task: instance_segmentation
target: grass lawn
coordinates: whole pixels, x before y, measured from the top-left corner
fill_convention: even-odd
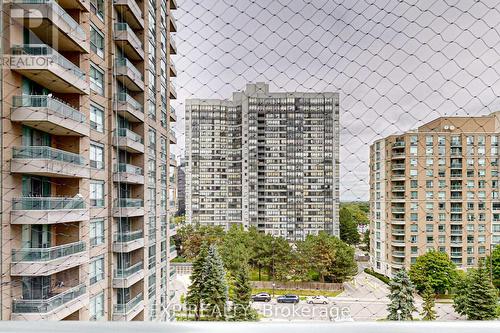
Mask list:
[[[250,280],[253,281],[259,281],[259,276],[258,269],[251,269],[250,274]],[[268,274],[267,270],[263,269],[261,271],[261,281],[269,281],[271,280],[269,275]]]
[[[311,290],[293,290],[275,289],[275,296],[278,296],[288,294],[293,294],[298,296],[302,299],[305,299],[305,297],[310,296],[316,296],[335,297],[339,295],[342,291],[333,291]],[[261,293],[268,293],[272,296],[272,289],[252,289],[252,293],[254,294]]]

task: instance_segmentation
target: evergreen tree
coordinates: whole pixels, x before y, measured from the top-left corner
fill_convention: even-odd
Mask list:
[[[416,309],[414,303],[414,295],[415,289],[405,269],[402,269],[397,272],[391,280],[389,285],[390,287],[390,291],[389,298],[391,303],[388,306],[388,313],[389,311],[388,320],[412,320],[413,318],[412,314]]]
[[[491,320],[497,318],[497,308],[498,296],[496,288],[492,284],[489,275],[488,269],[483,266],[482,261],[478,268],[469,270],[464,281],[460,286],[462,290],[457,290],[465,296],[459,296],[454,299],[454,306],[458,313],[466,316],[468,320]]]
[[[424,290],[424,292],[422,296],[424,302],[423,305],[423,309],[421,315],[423,320],[431,321],[436,319],[436,312],[434,308],[435,304],[435,296],[433,288],[428,284],[427,284]]]
[[[226,280],[226,274],[223,262],[219,254],[215,245],[210,245],[206,259],[203,266],[203,274],[204,278],[202,291],[201,292],[201,298],[202,302],[205,307],[205,315],[213,320],[225,320],[225,315],[226,304],[228,297],[228,286]]]
[[[195,319],[196,321],[200,320],[202,300],[201,296],[203,290],[205,278],[204,271],[204,265],[207,258],[208,252],[208,248],[206,244],[203,244],[200,248],[199,254],[198,255],[193,263],[192,273],[190,277],[191,281],[191,285],[189,286],[186,298],[186,302],[188,309],[188,314],[191,309],[193,309],[195,313]]]
[[[357,228],[358,226],[357,222],[354,219],[352,215],[350,210],[346,207],[341,207],[339,214],[339,225],[340,239],[345,242],[351,245],[357,245],[360,241],[360,236]]]
[[[241,265],[238,271],[234,280],[233,292],[234,294],[232,298],[233,304],[232,312],[233,320],[238,321],[249,321],[256,320],[256,314],[255,310],[251,306],[251,294],[252,290],[249,279],[249,273],[247,265]]]

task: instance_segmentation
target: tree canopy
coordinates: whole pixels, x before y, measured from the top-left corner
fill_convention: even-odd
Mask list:
[[[426,286],[429,285],[435,293],[443,294],[447,291],[451,291],[456,282],[458,276],[457,275],[456,265],[451,261],[445,252],[430,251],[425,254],[418,257],[415,263],[411,266],[409,274],[412,281],[415,285],[417,290],[421,293],[425,290]]]

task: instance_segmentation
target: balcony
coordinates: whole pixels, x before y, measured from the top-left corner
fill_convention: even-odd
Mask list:
[[[391,245],[397,247],[404,247],[406,245],[405,240],[398,239],[394,239],[391,241]]]
[[[177,257],[176,245],[175,247],[175,245],[171,245],[169,249],[169,260],[172,260]]]
[[[143,14],[140,8],[135,0],[113,0],[114,5],[117,10],[128,24],[134,29],[144,29],[144,23]]]
[[[114,132],[113,139],[113,145],[120,149],[126,150],[131,153],[144,153],[144,145],[142,136],[128,129],[124,128],[119,128]]]
[[[55,98],[45,95],[26,95],[22,96],[15,96],[13,99],[13,106],[11,109],[11,122],[19,122],[23,124],[51,134],[63,136],[88,136],[90,131],[86,116],[82,113],[65,103]]]
[[[176,225],[175,223],[169,223],[169,227],[170,233],[169,231],[169,236],[173,236],[177,234],[177,230]]]
[[[394,153],[391,155],[391,159],[404,159],[406,156],[406,154],[404,153]]]
[[[82,284],[75,287],[72,287],[47,299],[14,299],[12,305],[12,311],[11,320],[60,320],[84,307],[88,306],[88,297],[85,284]]]
[[[128,90],[133,91],[139,92],[144,91],[144,78],[140,71],[126,58],[118,58],[115,60],[116,72],[116,79],[122,83]]]
[[[138,249],[144,247],[144,238],[142,230],[136,230],[138,231],[120,232],[114,234],[113,252],[120,253],[127,253]]]
[[[391,224],[398,225],[405,225],[405,220],[403,219],[392,219],[391,222]]]
[[[64,178],[90,178],[90,169],[85,164],[84,158],[80,155],[45,146],[27,146],[23,147],[15,147],[12,152],[11,169],[11,173],[29,174],[42,176]]]
[[[11,18],[21,23],[37,36],[43,42],[47,44],[52,45],[59,50],[65,51],[89,53],[90,47],[89,39],[84,30],[55,0],[13,0],[10,14]],[[76,5],[78,1],[72,1]]]
[[[405,208],[403,207],[392,207],[391,209],[392,213],[405,213]]]
[[[169,111],[170,121],[172,122],[176,122],[177,120],[176,112],[174,107],[170,106],[170,113]]]
[[[405,148],[405,143],[404,141],[400,142],[402,141],[393,143],[392,148],[396,148],[394,149],[401,148]]]
[[[174,154],[170,154],[170,157],[169,162],[170,166],[177,166],[177,162],[176,158]]]
[[[177,46],[175,41],[172,35],[170,35],[169,38],[170,47],[169,50],[169,54],[174,55],[178,54],[177,53]]]
[[[169,32],[177,32],[177,28],[176,21],[175,17],[172,12],[169,12]]]
[[[176,0],[171,0],[169,1],[170,3],[170,10],[174,10],[177,9],[177,4]]]
[[[70,9],[77,9],[86,12],[90,12],[90,0],[58,0],[58,2],[63,8]]]
[[[12,52],[10,63],[11,70],[15,71],[37,83],[43,86],[50,87],[52,91],[62,93],[89,94],[90,88],[89,84],[86,78],[86,74],[77,66],[53,49],[47,45],[41,44],[16,45],[11,48]]]
[[[82,241],[78,242],[46,248],[25,248],[12,250],[12,258],[11,275],[16,276],[45,276],[55,274],[73,267],[87,263],[89,259],[86,249],[86,244]]]
[[[392,251],[392,255],[393,257],[404,258],[405,256],[405,252],[403,251]]]
[[[462,252],[450,252],[450,257],[453,258],[461,258],[463,256]]]
[[[115,95],[115,105],[114,103],[115,110],[119,115],[131,122],[135,123],[140,122],[144,122],[144,109],[142,104],[125,92],[122,92]]]
[[[132,184],[144,184],[144,176],[143,169],[133,165],[120,163],[117,165],[115,167],[113,178],[114,182]]]
[[[144,59],[144,48],[143,44],[132,29],[128,24],[123,22],[118,22],[120,23],[115,23],[114,30],[114,40],[117,45],[122,49],[127,57],[132,60],[136,61],[140,61]]]
[[[405,234],[405,230],[403,229],[393,229],[391,232],[392,235],[400,235],[404,236]]]
[[[143,279],[145,275],[143,267],[143,262],[141,261],[129,267],[123,268],[119,268],[114,270],[113,281],[113,288],[128,288]]]
[[[404,192],[405,190],[405,186],[399,186],[395,185],[397,186],[392,186],[392,191],[395,192]]]
[[[113,217],[125,217],[144,216],[144,203],[142,199],[123,198],[119,198],[114,200],[113,211]]]
[[[172,130],[174,129],[170,129],[169,132],[169,139],[171,144],[175,144],[177,143],[177,139],[174,131]]]
[[[171,80],[169,83],[169,93],[170,99],[177,99],[177,93],[175,87],[172,82]]]
[[[84,221],[89,219],[89,211],[85,206],[83,198],[45,197],[22,197],[12,199],[11,224],[51,224],[75,222]]]
[[[406,166],[404,163],[400,163],[396,164],[392,164],[392,170],[405,170]]]
[[[125,304],[115,304],[113,307],[113,320],[115,321],[119,320],[124,321],[129,321],[131,320],[144,309],[143,294],[139,293],[138,295],[133,298]]]
[[[177,75],[177,71],[175,66],[173,62],[171,61],[173,60],[170,60],[169,65],[169,73],[170,77],[176,77]]]

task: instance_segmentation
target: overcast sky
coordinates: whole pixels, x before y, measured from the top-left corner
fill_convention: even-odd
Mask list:
[[[368,146],[375,140],[391,134],[408,130],[442,115],[481,115],[500,109],[500,35],[499,30],[500,14],[497,0],[303,0],[178,0],[179,9],[175,12],[178,28],[176,36],[179,54],[173,57],[179,75],[174,81],[177,87],[178,100],[173,103],[177,110],[178,153],[184,155],[184,99],[189,98],[230,98],[233,91],[242,90],[247,82],[269,82],[272,91],[334,91],[340,93],[341,123],[341,200],[368,200]]]

